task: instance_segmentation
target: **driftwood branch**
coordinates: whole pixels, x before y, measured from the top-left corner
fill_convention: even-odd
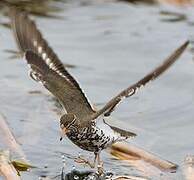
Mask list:
[[[16,139],[10,129],[8,125],[5,117],[1,114],[0,115],[0,133],[2,137],[1,140],[3,140],[7,147],[12,151],[16,153],[20,156],[21,159],[26,160],[26,157],[21,147],[17,141],[16,140]]]
[[[185,180],[193,180],[194,178],[194,156],[192,155],[187,155],[184,160],[183,169],[183,173]]]
[[[149,180],[141,177],[129,176],[128,176],[119,176],[109,179],[112,180]]]
[[[0,154],[0,175],[4,177],[5,179],[6,180],[21,180],[20,175],[19,177],[18,173],[12,164],[11,164],[10,160],[10,156],[9,151],[1,151]]]
[[[117,143],[113,145],[111,149],[111,154],[119,158],[120,159],[129,160],[133,160],[137,159],[138,160],[142,160],[160,169],[160,170],[171,171],[175,172],[178,167],[179,166],[171,162],[160,158],[156,156],[151,153],[144,150],[138,147],[131,145],[129,145],[125,143]]]
[[[0,151],[0,176],[2,176],[7,180],[17,180],[21,179],[18,173],[20,171],[25,171],[33,167],[25,162],[27,162],[26,157],[21,147],[17,142],[6,121],[5,117],[1,114],[0,115],[0,131],[1,139],[7,147],[10,150],[6,151]],[[11,161],[10,154],[10,152],[13,152],[20,156],[21,161]]]

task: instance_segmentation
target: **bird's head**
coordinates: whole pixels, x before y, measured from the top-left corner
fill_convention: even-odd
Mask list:
[[[72,132],[76,130],[76,127],[78,123],[76,116],[77,115],[72,114],[68,113],[70,114],[64,114],[60,119],[60,127],[62,132],[62,136],[66,135],[67,133]],[[62,140],[62,137],[59,139]]]

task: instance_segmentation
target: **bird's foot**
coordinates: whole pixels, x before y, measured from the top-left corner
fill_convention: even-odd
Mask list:
[[[85,164],[91,167],[92,168],[96,167],[95,166],[94,164],[84,158],[79,156],[79,157],[74,159],[74,160],[76,163]]]
[[[102,161],[98,164],[97,168],[97,172],[100,176],[104,174],[103,162]]]

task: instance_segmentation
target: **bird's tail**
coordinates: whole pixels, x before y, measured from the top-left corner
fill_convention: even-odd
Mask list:
[[[106,122],[105,121],[104,119],[104,123],[106,124],[113,130],[121,136],[124,137],[129,138],[137,136],[135,133],[121,129],[117,127],[111,125]]]

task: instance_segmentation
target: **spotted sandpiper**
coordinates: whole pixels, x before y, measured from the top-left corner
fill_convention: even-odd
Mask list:
[[[12,25],[17,43],[21,51],[25,53],[25,58],[30,67],[30,75],[35,80],[42,83],[44,87],[50,91],[59,101],[64,108],[65,112],[60,119],[60,127],[64,135],[66,135],[76,145],[85,150],[94,152],[95,156],[94,165],[98,162],[97,164],[100,165],[100,159],[99,155],[101,151],[116,142],[124,140],[127,138],[136,136],[137,134],[123,130],[117,127],[112,126],[105,121],[105,116],[110,116],[118,104],[127,97],[130,97],[149,82],[155,79],[168,69],[181,55],[189,43],[188,40],[177,49],[160,65],[136,83],[123,90],[116,96],[111,99],[105,106],[98,110],[94,109],[84,94],[76,80],[73,77],[65,68],[55,53],[43,37],[33,21],[29,19],[28,15],[15,9],[12,9],[11,16]]]

